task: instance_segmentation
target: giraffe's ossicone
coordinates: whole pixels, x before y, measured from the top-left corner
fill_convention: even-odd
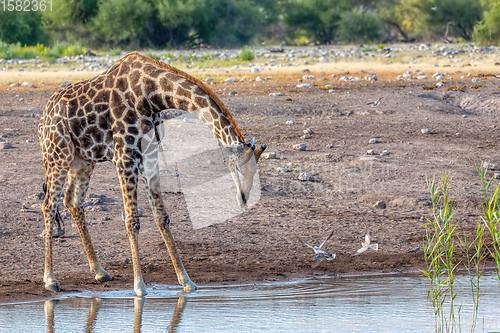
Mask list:
[[[161,194],[157,150],[144,151],[144,141],[152,132],[158,138],[157,128],[160,123],[160,111],[168,109],[180,109],[194,114],[210,128],[223,146],[228,158],[228,165],[237,188],[237,201],[240,206],[246,206],[256,168],[255,163],[266,146],[262,146],[256,149],[254,140],[246,143],[240,131],[229,113],[222,103],[202,82],[175,68],[136,53],[131,53],[120,60],[105,72],[91,79],[74,84],[53,94],[49,100],[40,122],[38,130],[47,187],[47,193],[42,208],[45,220],[45,267],[44,280],[46,289],[60,292],[60,286],[53,272],[52,257],[52,228],[56,218],[58,200],[61,196],[67,176],[67,186],[64,202],[76,223],[91,267],[97,281],[107,281],[112,278],[101,266],[94,251],[85,221],[83,204],[95,162],[111,161],[115,164],[120,182],[126,217],[126,227],[131,246],[134,275],[134,289],[139,297],[145,295],[146,290],[140,269],[138,237],[140,225],[137,209],[137,194],[138,178],[142,178],[155,220],[170,254],[180,284],[188,291],[196,289],[196,285],[191,281],[184,268],[169,228],[169,218],[162,201]]]

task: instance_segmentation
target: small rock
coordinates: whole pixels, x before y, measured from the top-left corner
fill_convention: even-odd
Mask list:
[[[333,89],[330,89],[329,88],[328,93],[334,93],[337,92]]]
[[[304,69],[299,72],[302,74],[310,73],[309,69]]]
[[[306,135],[303,135],[299,138],[304,139],[309,139],[310,138],[309,135],[305,134]]]
[[[265,159],[276,159],[277,154],[275,153],[277,152],[267,152],[260,155]]]
[[[325,90],[329,90],[334,88],[334,86],[332,85],[326,85],[323,87]]]
[[[289,101],[287,102],[294,101],[292,99],[288,97],[288,99],[287,97],[285,101]]]
[[[284,96],[284,94],[280,92],[274,92],[276,93],[271,93],[268,95],[274,97],[279,96]]]
[[[257,82],[266,82],[266,79],[259,77],[258,77],[254,80]]]
[[[306,134],[310,134],[310,135],[314,134],[313,130],[312,130],[309,128],[306,129],[302,131],[304,132],[302,133]]]
[[[500,172],[499,174],[498,172],[494,174],[494,178],[496,179],[500,179]]]
[[[328,144],[327,147],[330,148],[334,148],[334,145],[332,144]]]
[[[17,87],[22,85],[19,83],[13,83],[9,85],[11,86],[9,87]]]
[[[125,264],[130,264],[131,262],[129,258],[126,258],[124,261]]]
[[[212,78],[208,78],[207,77],[206,82],[212,82],[215,80]]]
[[[384,150],[381,154],[380,152],[380,156],[385,156],[390,154],[390,151],[386,150]]]
[[[444,87],[445,85],[445,83],[443,82],[438,82],[437,84],[436,82],[436,87]]]
[[[290,125],[291,124],[295,124],[295,121],[291,120],[287,120],[289,121],[285,121],[287,122],[285,123]]]
[[[236,79],[234,78],[227,78],[229,79],[225,79],[224,82],[229,83],[237,82],[236,81]]]
[[[260,69],[256,67],[254,67],[249,71],[252,73],[256,73],[260,71]]]
[[[418,80],[423,80],[427,79],[427,76],[423,75],[420,75],[418,76],[417,77]]]
[[[8,142],[0,142],[0,150],[3,149],[9,149],[14,147]]]
[[[386,203],[382,201],[377,201],[374,206],[375,208],[382,209],[386,209]]]
[[[231,96],[238,95],[237,91],[232,91],[227,94]]]
[[[324,57],[320,57],[318,61],[324,63],[325,63],[329,62],[328,58],[323,56]]]
[[[500,166],[489,162],[484,161],[482,166],[484,169],[491,170],[500,170]]]
[[[366,151],[366,154],[369,155],[375,155],[375,150],[374,149],[370,149]]]
[[[432,132],[430,129],[426,128],[425,128],[421,130],[422,134],[431,134]]]
[[[293,145],[293,149],[296,150],[305,151],[307,147],[308,146],[304,143],[299,143],[301,144],[297,144]]]
[[[370,144],[374,144],[379,142],[377,138],[373,138],[371,139],[370,139],[368,143]]]
[[[312,88],[312,85],[308,83],[304,84],[299,84],[295,87],[300,88]]]
[[[317,181],[317,178],[311,174],[307,173],[300,173],[298,177],[299,180],[304,181],[313,181],[311,182]]]
[[[302,79],[307,80],[311,80],[316,79],[316,77],[312,75],[303,75]]]
[[[284,173],[286,173],[290,171],[286,168],[282,167],[278,167],[277,166],[276,171]]]
[[[28,82],[23,82],[21,85],[21,86],[31,88],[35,88],[37,87],[33,84]]]
[[[475,78],[473,78],[472,81],[474,83],[478,83],[481,81],[479,79]]]
[[[239,82],[243,82],[247,80],[247,78],[246,77],[242,77],[239,81]]]
[[[110,218],[106,216],[107,217],[103,217],[102,216],[101,221],[106,221],[110,220]]]
[[[67,88],[67,87],[71,86],[71,82],[67,81],[63,81],[65,82],[62,82],[60,86],[63,88]]]

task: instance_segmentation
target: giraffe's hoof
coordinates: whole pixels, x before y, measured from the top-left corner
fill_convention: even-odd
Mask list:
[[[104,272],[102,273],[96,274],[95,279],[96,281],[101,282],[111,281],[112,279],[110,275],[106,272]]]
[[[45,289],[46,289],[53,292],[60,292],[61,290],[60,285],[57,281],[53,282],[54,281],[50,282],[49,284],[49,282],[45,284]]]
[[[137,283],[134,288],[135,292],[136,292],[136,296],[141,297],[146,296],[148,294],[146,290],[146,288],[144,282],[140,281],[142,282]]]
[[[192,282],[189,283],[184,286],[184,291],[188,293],[191,292],[196,291],[198,288],[196,284]]]

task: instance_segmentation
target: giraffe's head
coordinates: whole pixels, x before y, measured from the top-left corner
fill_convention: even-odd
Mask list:
[[[255,174],[257,170],[257,166],[256,164],[261,154],[267,148],[266,144],[256,149],[255,146],[255,138],[251,142],[235,146],[226,146],[225,151],[229,158],[229,168],[237,188],[237,194],[236,196],[239,207],[244,209],[250,196],[250,191],[252,187]]]

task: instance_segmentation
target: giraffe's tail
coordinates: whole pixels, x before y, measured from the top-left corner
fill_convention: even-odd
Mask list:
[[[64,229],[62,227],[64,224],[64,222],[59,212],[58,207],[56,209],[56,221],[58,229],[58,232],[55,234],[58,235],[61,233],[61,230],[63,234],[64,233]],[[44,182],[42,188],[45,195],[47,194],[47,186],[46,182]]]

